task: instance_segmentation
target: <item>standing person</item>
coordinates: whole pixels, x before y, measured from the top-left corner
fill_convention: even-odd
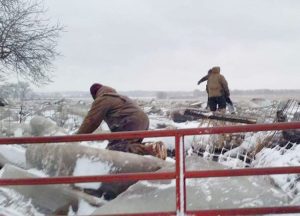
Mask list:
[[[90,92],[94,100],[88,113],[77,132],[77,134],[93,133],[100,125],[102,121],[106,122],[111,132],[131,131],[148,130],[149,126],[149,121],[148,117],[144,112],[134,101],[127,97],[119,94],[113,88],[96,83],[90,87]],[[166,158],[166,148],[162,142],[157,142],[150,145],[146,145],[142,142],[143,138],[138,139],[110,140],[106,148],[112,150],[127,152],[143,155],[152,155],[164,159]]]
[[[226,107],[226,101],[225,96],[229,97],[230,95],[228,84],[224,76],[220,74],[220,67],[213,67],[209,76],[208,77],[207,83],[208,99],[209,106],[211,111],[214,112],[218,110],[222,113],[225,113]]]
[[[230,97],[224,89],[223,95],[224,93],[226,104],[227,102],[229,112],[232,113],[234,113],[234,109],[233,104],[230,98]],[[199,85],[200,84],[203,82],[207,81],[210,74],[211,74],[212,70],[213,69],[209,69],[208,73],[206,74],[208,75],[206,75],[199,80],[197,84]],[[206,85],[206,90],[208,94],[208,88]],[[209,104],[209,102],[206,103]]]
[[[197,83],[197,85],[199,85],[203,82],[207,81],[209,76],[210,75],[212,70],[210,69],[209,68],[207,75],[206,75],[200,79]],[[207,104],[206,108],[208,111],[209,107],[209,103],[207,99]],[[207,86],[206,84],[206,89],[208,95],[208,91]]]

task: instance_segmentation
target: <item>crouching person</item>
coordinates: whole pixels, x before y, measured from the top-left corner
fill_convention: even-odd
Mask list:
[[[102,121],[106,122],[111,132],[133,131],[148,130],[149,126],[149,118],[144,112],[134,101],[127,97],[119,94],[113,88],[96,83],[90,87],[90,92],[94,100],[88,113],[77,132],[77,134],[85,134],[94,132],[100,125]],[[167,150],[162,142],[148,143],[149,144],[142,143],[143,138],[138,139],[110,140],[106,149],[133,153],[141,155],[151,155],[165,160],[167,155]]]

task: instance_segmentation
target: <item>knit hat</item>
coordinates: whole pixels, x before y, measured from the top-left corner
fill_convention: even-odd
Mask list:
[[[96,94],[98,90],[102,87],[102,85],[98,83],[94,83],[90,88],[90,92],[94,100],[96,98]]]

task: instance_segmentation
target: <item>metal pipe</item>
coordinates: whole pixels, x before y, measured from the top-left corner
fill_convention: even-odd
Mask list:
[[[283,206],[279,207],[273,206],[275,207],[269,207],[249,208],[229,209],[217,209],[207,210],[191,211],[187,211],[186,214],[188,215],[207,216],[213,216],[220,215],[224,216],[243,215],[252,215],[269,214],[273,214],[292,213],[299,213],[300,211],[300,206]]]
[[[102,134],[88,134],[72,135],[58,136],[36,137],[26,137],[4,138],[0,138],[0,144],[14,144],[37,143],[46,143],[67,142],[90,141],[98,140],[121,139],[137,138],[148,137],[162,137],[175,136],[179,134],[180,136],[195,135],[215,134],[228,133],[248,132],[267,131],[281,130],[296,129],[300,129],[300,122],[283,122],[281,123],[262,124],[246,125],[222,126],[218,127],[214,127],[196,128],[188,129],[166,130],[140,131],[128,132],[118,132]]]
[[[180,135],[176,135],[175,138],[175,153],[176,171],[175,169],[176,175],[176,209],[177,213],[182,211],[181,206],[181,201],[180,196],[181,198],[181,194],[180,173],[180,150],[181,152],[180,145]]]
[[[0,178],[0,186],[13,185],[34,185],[57,184],[69,184],[78,183],[101,182],[113,182],[118,181],[141,180],[149,180],[174,179],[177,175],[173,172],[163,172],[159,173],[137,173],[115,174],[108,175],[92,176],[68,176],[52,177],[48,178],[44,177],[40,178],[26,178],[10,179]]]
[[[185,175],[186,175],[186,178],[199,178],[220,177],[239,176],[260,175],[283,174],[300,173],[300,166],[294,166],[292,167],[281,167],[261,168],[255,168],[235,169],[215,170],[211,170],[191,171],[187,171]]]

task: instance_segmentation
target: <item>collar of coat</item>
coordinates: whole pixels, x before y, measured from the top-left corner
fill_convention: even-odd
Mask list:
[[[109,96],[121,98],[124,101],[126,101],[126,97],[122,96],[123,95],[118,94],[116,90],[108,86],[103,86],[97,91],[96,96],[96,98],[104,96]]]
[[[108,86],[103,86],[97,91],[96,96],[97,97],[101,96],[105,94],[115,94],[117,93],[116,90]]]

